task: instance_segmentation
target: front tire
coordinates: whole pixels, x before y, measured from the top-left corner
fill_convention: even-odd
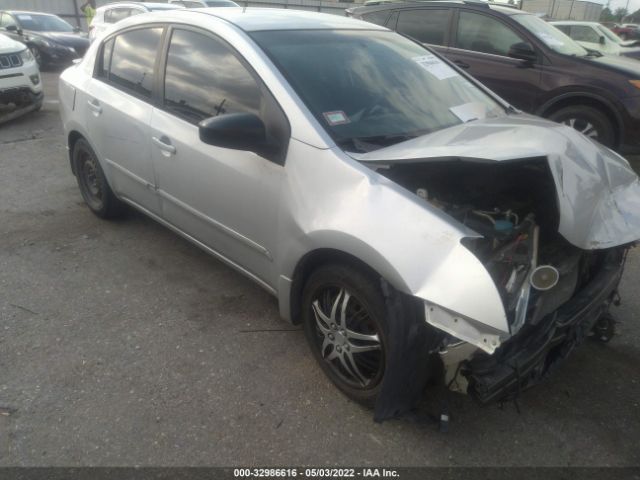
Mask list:
[[[311,274],[303,291],[302,300],[304,332],[314,356],[329,379],[345,394],[352,400],[372,408],[380,391],[385,371],[388,352],[386,313],[384,296],[376,280],[351,267],[335,264],[329,264],[319,268]]]
[[[74,163],[74,169],[82,196],[85,202],[89,208],[94,214],[103,219],[114,218],[121,216],[124,210],[124,204],[119,200],[115,196],[109,185],[95,153],[85,139],[78,139],[74,145],[72,158]]]
[[[550,120],[570,126],[576,130],[610,148],[615,148],[615,136],[614,127],[607,115],[600,110],[587,106],[575,105],[562,108],[549,115]]]

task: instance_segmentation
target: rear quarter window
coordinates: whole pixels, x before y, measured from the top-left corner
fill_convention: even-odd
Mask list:
[[[380,10],[382,11],[377,11],[365,14],[362,17],[362,19],[368,22],[382,26],[385,26],[388,19],[392,11],[388,10]]]

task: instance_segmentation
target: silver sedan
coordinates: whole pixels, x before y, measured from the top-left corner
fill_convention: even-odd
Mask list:
[[[411,409],[430,382],[471,394],[482,402],[507,398],[540,381],[587,336],[606,342],[614,332],[609,307],[614,304],[627,250],[640,236],[640,182],[623,158],[572,129],[522,114],[432,51],[382,27],[342,17],[289,10],[229,8],[151,13],[124,20],[94,43],[82,62],[63,72],[59,89],[71,167],[88,208],[103,219],[121,215],[126,205],[138,209],[246,275],[278,298],[281,317],[303,325],[313,354],[330,379],[351,398],[373,407],[378,421]]]

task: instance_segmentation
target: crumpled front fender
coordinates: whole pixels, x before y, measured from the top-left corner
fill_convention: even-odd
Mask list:
[[[283,190],[290,193],[282,198],[292,216],[283,218],[281,228],[290,233],[276,257],[286,260],[279,270],[291,276],[299,259],[307,253],[320,248],[331,248],[345,252],[366,263],[400,291],[409,294],[486,325],[493,331],[508,332],[507,319],[499,292],[485,267],[460,241],[466,237],[479,237],[476,233],[381,175],[345,156],[338,150],[315,151],[312,157],[307,150],[312,147],[293,140],[290,147],[296,154],[289,157],[297,159],[287,164],[289,187]]]

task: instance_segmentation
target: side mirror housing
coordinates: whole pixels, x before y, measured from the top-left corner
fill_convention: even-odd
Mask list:
[[[511,45],[508,52],[508,56],[514,58],[525,61],[527,63],[534,63],[537,59],[537,55],[535,51],[532,46],[528,43],[524,42],[521,42]]]
[[[198,124],[200,140],[207,144],[225,148],[253,152],[270,159],[279,149],[278,145],[268,141],[267,137],[266,128],[262,120],[254,114],[248,113],[231,113],[213,117],[203,120]]]
[[[605,37],[604,36],[600,36],[599,39],[599,43],[603,45],[606,43]]]
[[[16,25],[8,25],[6,28],[7,31],[10,32],[16,33],[20,35],[22,34],[22,30]]]

